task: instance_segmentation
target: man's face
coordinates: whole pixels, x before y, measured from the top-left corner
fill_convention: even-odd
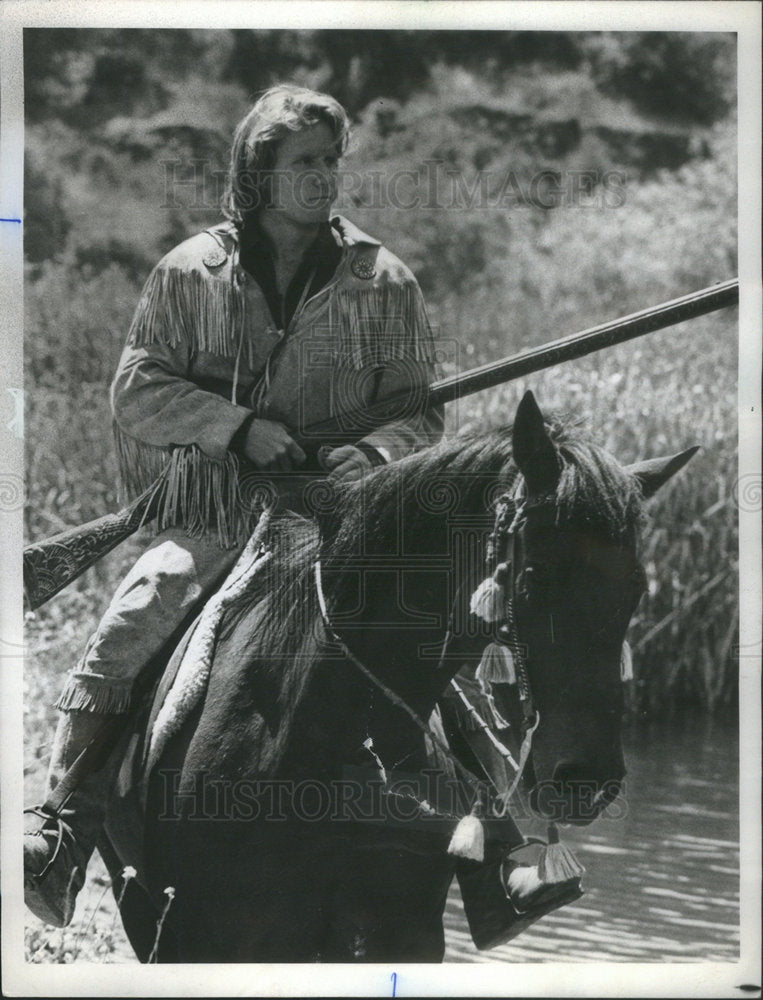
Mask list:
[[[320,123],[305,130],[289,134],[278,146],[273,171],[272,202],[268,210],[280,213],[294,222],[306,225],[318,223],[328,219],[331,206],[337,195],[338,154],[331,131],[327,125]]]

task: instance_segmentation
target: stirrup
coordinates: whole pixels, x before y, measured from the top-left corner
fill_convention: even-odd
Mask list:
[[[530,897],[525,907],[521,908],[512,897],[508,885],[510,873],[517,867],[525,867],[505,857],[500,868],[500,880],[508,902],[515,912],[522,925],[518,933],[532,923],[556,909],[575,901],[584,895],[580,875],[558,883],[550,883],[538,889],[534,896]]]
[[[29,881],[36,887],[43,883],[56,861],[62,849],[64,834],[64,824],[59,814],[49,812],[42,806],[36,806],[23,809],[23,814],[33,814],[44,821],[39,830],[30,832],[24,836],[42,835],[46,827],[52,828],[53,823],[57,834],[57,840],[51,857],[40,873],[34,873],[24,869],[24,878]]]
[[[516,937],[542,917],[556,909],[580,898],[583,894],[580,878],[540,887],[522,909],[513,901],[508,890],[508,876],[513,867],[527,867],[505,855],[480,864],[470,861],[457,861],[456,868],[464,909],[472,939],[478,950],[483,951],[505,944]]]

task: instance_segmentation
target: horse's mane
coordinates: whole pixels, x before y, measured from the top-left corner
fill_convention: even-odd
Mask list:
[[[317,521],[293,514],[282,515],[273,523],[270,540],[273,556],[266,572],[253,582],[253,591],[245,596],[240,607],[267,596],[272,606],[258,635],[258,645],[280,659],[296,652],[304,636],[304,627],[319,615],[312,568],[319,554],[324,565],[338,567],[358,554],[358,539],[364,537],[364,552],[385,552],[401,513],[414,533],[430,524],[447,488],[456,487],[450,501],[462,512],[484,513],[492,494],[521,487],[521,478],[512,459],[512,426],[502,426],[486,432],[463,434],[370,473],[362,483],[336,484]],[[577,527],[621,546],[637,547],[642,521],[642,499],[639,483],[614,458],[582,435],[574,425],[557,420],[549,422],[549,432],[563,463],[556,494],[558,525]]]

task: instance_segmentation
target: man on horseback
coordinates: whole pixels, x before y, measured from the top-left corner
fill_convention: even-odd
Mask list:
[[[158,532],[119,587],[56,704],[61,713],[51,757],[44,804],[29,811],[36,819],[24,839],[25,901],[39,918],[58,927],[69,924],[101,826],[117,760],[98,767],[91,751],[136,702],[143,681],[229,573],[253,533],[263,509],[263,477],[279,482],[283,507],[305,509],[297,484],[318,471],[344,482],[438,442],[443,432],[442,408],[427,408],[421,390],[434,379],[435,347],[420,288],[409,269],[377,241],[330,211],[337,192],[337,166],[350,130],[347,115],[333,98],[298,87],[276,86],[265,93],[236,129],[223,208],[227,220],[181,243],[159,262],[144,287],[112,388],[114,431],[122,478],[129,495],[152,492]],[[511,863],[492,914],[513,936],[534,920],[578,894],[577,884],[547,885],[531,867]],[[403,403],[381,426],[362,417],[364,408],[391,396]],[[341,440],[320,440],[309,428],[340,416]],[[468,882],[461,881],[468,913]],[[475,906],[484,911],[481,888]],[[476,755],[489,776],[491,766]]]
[[[34,810],[35,826],[23,839],[26,903],[40,919],[60,927],[69,924],[102,821],[112,769],[105,767],[79,778],[69,799],[53,808],[56,789],[82,751],[110,720],[132,708],[135,681],[231,569],[257,521],[261,507],[246,493],[248,473],[287,473],[309,466],[303,434],[310,425],[385,396],[429,384],[434,376],[434,344],[421,293],[412,272],[378,242],[330,211],[337,192],[337,165],[348,139],[348,116],[333,98],[297,87],[277,86],[265,93],[236,129],[223,208],[227,220],[185,241],[160,260],[144,287],[112,388],[115,439],[126,491],[135,496],[158,483],[158,533],[124,579],[57,702],[61,714],[52,752],[44,806]],[[438,441],[443,429],[442,410],[410,406],[381,427],[345,426],[341,445],[323,449],[322,468],[337,480],[349,480]]]

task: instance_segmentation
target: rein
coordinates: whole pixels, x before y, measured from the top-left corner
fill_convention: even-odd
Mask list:
[[[321,562],[319,558],[314,565],[314,576],[319,607],[322,620],[327,633],[346,658],[364,674],[385,696],[394,705],[404,711],[425,736],[432,740],[466,781],[473,787],[477,781],[470,771],[464,767],[447,746],[430,728],[407,702],[387,685],[357,657],[333,628],[329,616],[322,584]]]
[[[489,568],[494,568],[495,574],[508,580],[508,598],[503,609],[505,616],[495,633],[498,642],[510,649],[514,663],[522,718],[522,740],[518,763],[505,745],[494,736],[490,728],[454,678],[449,682],[451,687],[496,749],[515,771],[515,776],[509,789],[497,797],[503,803],[496,815],[500,816],[508,813],[509,801],[516,791],[530,755],[533,735],[540,723],[540,715],[534,705],[523,645],[519,637],[513,610],[518,578],[517,559],[519,532],[524,525],[526,510],[556,499],[553,493],[518,502],[507,492],[497,500],[494,526],[488,541],[486,561]],[[407,714],[421,732],[432,741],[468,783],[473,786],[478,780],[456,757],[449,748],[404,699],[387,685],[357,657],[332,626],[323,589],[321,559],[316,559],[314,566],[314,577],[319,608],[325,631],[347,659],[393,704]],[[439,667],[443,663],[452,634],[449,627],[444,637]]]

